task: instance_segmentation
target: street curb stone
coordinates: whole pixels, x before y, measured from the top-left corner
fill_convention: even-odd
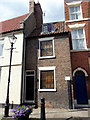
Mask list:
[[[80,118],[82,117],[75,118],[71,117],[69,118],[46,118],[46,120],[90,120],[90,117],[86,117]],[[13,118],[9,117],[4,117],[0,120],[13,120]],[[41,120],[38,118],[29,118],[29,120]]]

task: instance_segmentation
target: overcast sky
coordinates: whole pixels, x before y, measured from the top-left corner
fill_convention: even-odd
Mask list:
[[[29,0],[0,0],[0,21],[2,21],[16,17],[23,15],[29,12]],[[63,21],[64,19],[64,0],[36,0],[35,1],[37,4],[37,1],[39,1],[41,5],[43,12],[45,12],[44,21],[44,23],[47,22]]]

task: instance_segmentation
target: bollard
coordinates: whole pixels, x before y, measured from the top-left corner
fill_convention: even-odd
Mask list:
[[[41,98],[41,120],[45,120],[45,98]]]
[[[12,102],[11,109],[13,109],[13,100]]]

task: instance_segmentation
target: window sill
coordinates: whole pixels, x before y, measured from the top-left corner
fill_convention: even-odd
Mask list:
[[[86,51],[90,51],[90,49],[77,49],[75,50],[70,50],[70,52],[75,52]]]
[[[46,59],[55,58],[55,56],[47,56],[43,57],[38,57],[38,59]]]
[[[38,89],[39,92],[56,92],[56,89]]]
[[[82,19],[78,19],[65,21],[66,23],[69,22],[75,22],[79,21],[90,20],[90,18],[84,18]]]

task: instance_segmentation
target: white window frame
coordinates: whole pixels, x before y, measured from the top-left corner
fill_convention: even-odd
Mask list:
[[[0,45],[3,45],[2,54],[2,55],[0,55],[1,58],[3,55],[4,44],[4,38],[0,38]]]
[[[80,6],[80,10],[81,18],[79,19],[72,19],[74,20],[70,19],[70,21],[74,21],[83,19],[82,11],[81,2],[82,1],[79,1],[75,2],[67,3],[67,4],[69,7],[69,17],[71,17],[70,11],[70,7],[73,7]],[[76,14],[77,14],[77,13],[76,12]]]
[[[41,59],[50,58],[54,58],[55,57],[54,44],[54,37],[48,37],[50,38],[46,37],[48,38],[40,38],[39,41],[39,57],[37,58]],[[52,40],[53,48],[53,55],[51,56],[41,56],[41,55],[40,42],[45,41],[49,41]]]
[[[56,85],[55,74],[55,70],[56,66],[51,66],[49,67],[41,67],[37,68],[39,69],[39,87],[38,91],[56,91]],[[53,70],[54,72],[54,89],[41,89],[40,87],[40,82],[41,84],[40,80],[41,82],[40,77],[40,72],[43,71],[50,71],[48,70]]]
[[[72,40],[72,44],[73,50],[84,50],[85,49],[86,51],[87,48],[85,35],[85,31],[84,28],[75,28],[76,30],[81,29],[83,29],[84,41],[84,47],[86,48],[82,49],[74,49],[73,44],[73,38]],[[71,36],[72,34],[72,30],[74,29],[71,29]]]
[[[86,24],[84,22],[83,24],[79,24],[69,25],[69,27],[71,30],[76,29],[82,28],[83,30],[84,37],[85,49],[74,49],[71,51],[75,50],[73,51],[78,51],[87,50],[87,46],[86,41],[85,32],[84,28]],[[72,46],[73,48],[73,44],[72,42]],[[72,38],[72,40],[73,40],[73,39]]]

